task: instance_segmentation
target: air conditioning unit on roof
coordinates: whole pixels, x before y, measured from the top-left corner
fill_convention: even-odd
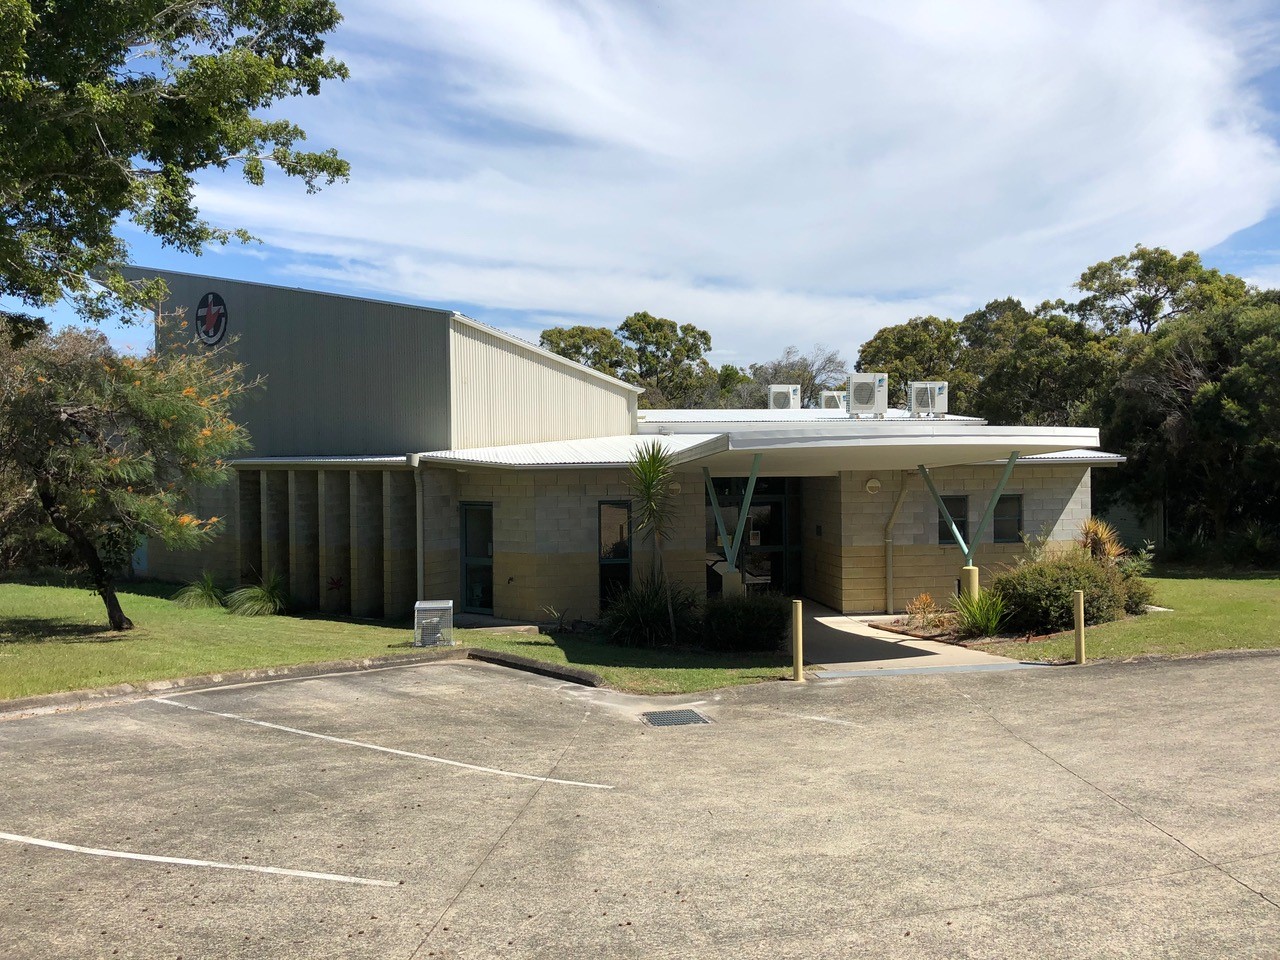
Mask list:
[[[888,375],[880,372],[868,372],[850,374],[847,409],[850,415],[867,414],[883,417],[888,409]]]
[[[820,407],[825,410],[839,410],[848,411],[848,399],[849,395],[847,391],[822,390],[820,394]]]
[[[801,385],[770,384],[769,389],[769,408],[775,410],[801,409]]]
[[[908,384],[908,404],[910,414],[915,417],[946,414],[948,410],[948,381],[913,381]]]

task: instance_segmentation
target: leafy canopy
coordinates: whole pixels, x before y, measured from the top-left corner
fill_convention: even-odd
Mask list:
[[[127,248],[117,231],[122,217],[185,253],[249,235],[216,227],[202,219],[193,200],[196,173],[236,165],[247,182],[261,185],[269,166],[302,181],[310,191],[348,176],[348,165],[332,150],[304,151],[301,128],[266,111],[282,98],[317,94],[325,81],[347,77],[345,65],[325,55],[323,38],[341,19],[331,0],[0,0],[0,293],[39,307],[67,297],[91,321],[114,315],[126,320],[137,307],[163,299],[159,283],[129,283],[116,268],[127,260]]]
[[[140,537],[154,537],[175,548],[190,549],[210,539],[222,518],[198,516],[185,506],[194,490],[224,481],[229,475],[228,458],[250,446],[246,432],[231,419],[232,408],[248,388],[240,365],[228,360],[224,350],[170,350],[141,357],[119,355],[97,331],[68,329],[56,335],[42,333],[16,348],[0,341],[0,474],[0,488],[13,492],[15,498],[0,507],[0,519],[37,516],[34,504],[94,579],[116,630],[130,625],[114,603],[113,571],[126,563]]]

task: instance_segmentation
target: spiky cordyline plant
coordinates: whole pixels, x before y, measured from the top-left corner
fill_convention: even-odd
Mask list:
[[[630,466],[630,486],[638,529],[652,537],[654,547],[652,573],[654,580],[663,583],[666,592],[669,624],[673,643],[676,639],[676,618],[662,563],[662,543],[668,536],[673,525],[676,503],[671,487],[675,477],[673,456],[656,440],[650,440],[639,448]]]

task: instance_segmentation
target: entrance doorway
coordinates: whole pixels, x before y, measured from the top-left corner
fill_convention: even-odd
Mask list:
[[[465,503],[461,505],[462,579],[463,612],[493,615],[493,507],[491,503]]]
[[[792,596],[799,595],[801,588],[801,481],[797,478],[759,478],[754,488],[737,562],[748,590],[772,591]],[[712,596],[722,593],[721,573],[726,556],[725,546],[720,540],[708,494],[706,500],[707,593]],[[747,484],[746,478],[714,478],[713,483],[727,532],[732,536],[737,527]]]

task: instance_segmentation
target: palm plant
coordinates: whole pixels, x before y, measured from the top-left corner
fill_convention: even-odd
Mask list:
[[[1102,519],[1091,516],[1083,522],[1076,542],[1082,548],[1095,560],[1106,565],[1113,565],[1126,555],[1127,551],[1119,534],[1114,527]]]
[[[662,543],[669,537],[674,521],[676,502],[672,487],[675,477],[673,456],[656,440],[651,440],[638,449],[630,466],[629,482],[638,531],[651,537],[653,542],[652,573],[654,580],[662,582],[665,595],[672,641],[676,640],[676,625],[674,608],[662,564]]]

